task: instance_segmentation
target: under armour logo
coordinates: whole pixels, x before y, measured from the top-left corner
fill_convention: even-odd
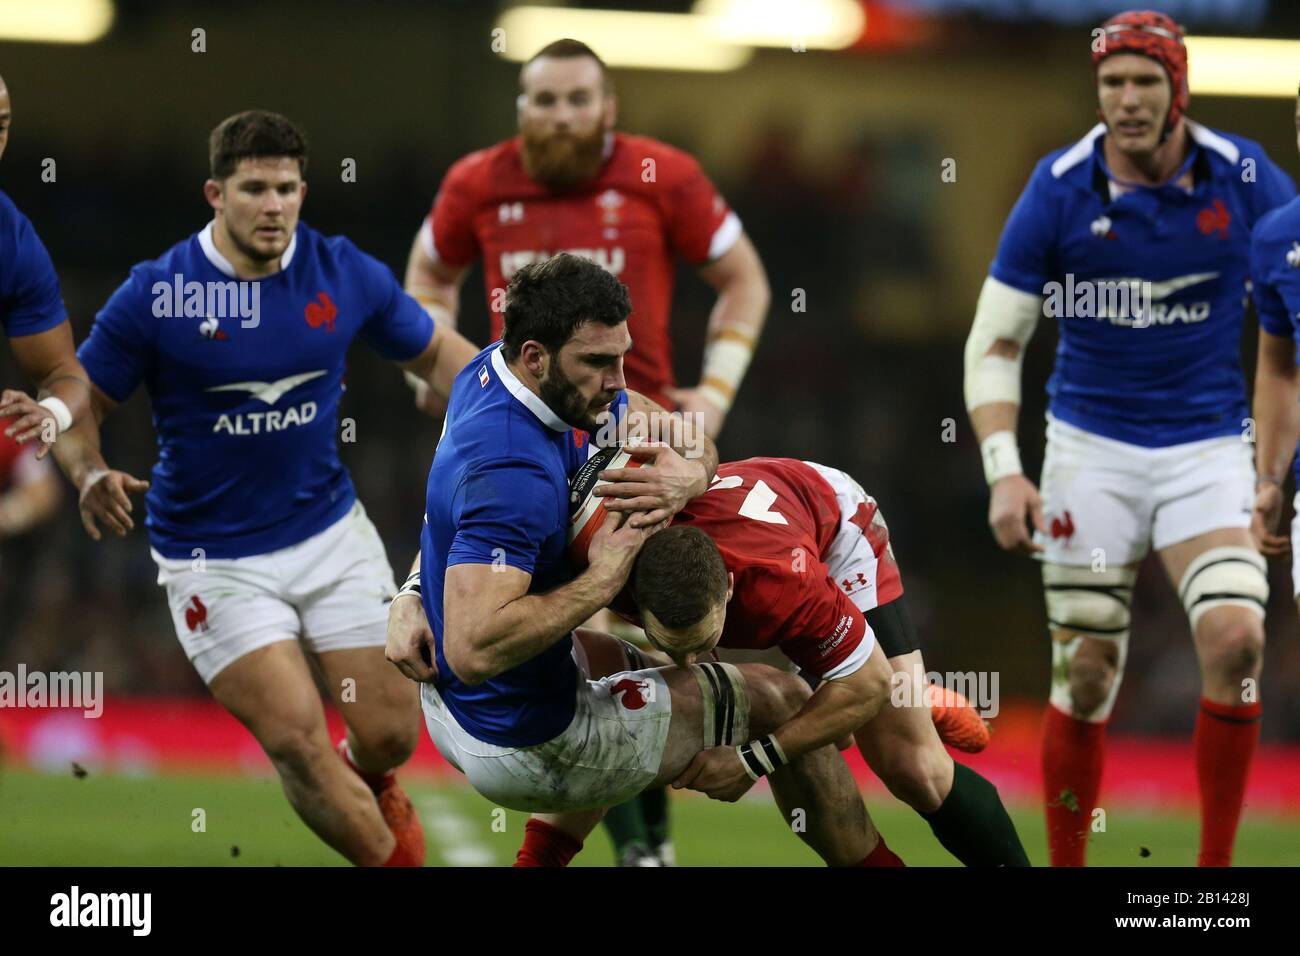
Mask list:
[[[1300,267],[1300,242],[1293,242],[1292,248],[1286,253],[1286,261],[1288,266],[1294,268]]]
[[[871,586],[871,582],[866,578],[862,572],[855,573],[856,580],[852,580],[847,577],[840,583],[846,593],[852,593],[856,586],[865,588]]]

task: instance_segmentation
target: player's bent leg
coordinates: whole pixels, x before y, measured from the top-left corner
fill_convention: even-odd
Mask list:
[[[348,726],[347,739],[351,758],[361,771],[372,774],[383,774],[405,763],[417,745],[421,728],[418,685],[405,677],[384,658],[382,646],[367,646],[328,651],[315,655],[335,703]]]
[[[666,865],[673,852],[667,829],[667,796],[664,788],[651,788],[606,811],[602,821],[611,840],[617,865],[633,867],[653,867]],[[580,627],[574,631],[575,657],[589,678],[599,678],[623,671],[634,671],[671,663],[666,656],[605,633],[599,629],[600,624],[616,623],[613,613],[606,609],[591,619],[588,627]],[[655,815],[653,821],[648,814],[652,809]]]
[[[794,717],[812,694],[809,686],[799,677],[762,665],[728,665],[711,663],[690,668],[667,668],[663,670],[673,695],[674,722],[670,730],[658,783],[672,782],[687,767],[699,751],[717,746],[737,745],[774,731]],[[830,866],[860,865],[884,844],[870,823],[851,773],[833,745],[827,745],[784,766],[769,776],[772,791],[785,823]]]
[[[937,810],[952,786],[953,761],[942,744],[924,703],[925,697],[918,691],[915,701],[901,696],[900,703],[891,699],[874,718],[856,732],[855,740],[865,760],[894,796],[922,814]],[[888,660],[895,674],[923,690],[925,683],[922,656],[920,650]]]
[[[1028,866],[1028,858],[995,787],[972,769],[954,762],[944,747],[920,692],[893,700],[855,734],[855,739],[867,763],[895,796],[907,803],[925,819],[942,845],[966,866]],[[895,673],[906,675],[915,686],[924,687],[925,668],[920,650],[889,658]]]
[[[1130,608],[1136,565],[1106,570],[1044,562],[1043,575],[1049,626],[1052,639],[1051,697],[1044,718],[1042,761],[1050,855],[1053,866],[1084,866],[1086,844],[1099,792],[1104,758],[1104,731],[1119,689],[1125,662],[1130,623]]]
[[[1202,866],[1229,866],[1249,771],[1259,736],[1261,709],[1258,691],[1264,640],[1263,617],[1268,595],[1266,565],[1243,528],[1222,528],[1163,548],[1160,556],[1177,587],[1190,620],[1202,675],[1202,695],[1193,739],[1201,801],[1201,842],[1198,863]]]
[[[208,685],[219,702],[253,733],[277,769],[287,798],[306,824],[329,845],[357,865],[381,865],[389,859],[396,844],[367,785],[340,760],[331,745],[318,693],[305,657],[296,642],[282,641],[261,647],[235,660],[212,678]]]
[[[384,820],[399,844],[388,865],[423,866],[426,852],[423,828],[414,806],[397,781],[395,770],[409,759],[419,741],[420,719],[417,684],[407,679],[385,660],[380,646],[360,646],[320,652],[314,656],[347,727],[346,737],[337,745],[341,757],[372,791]]]

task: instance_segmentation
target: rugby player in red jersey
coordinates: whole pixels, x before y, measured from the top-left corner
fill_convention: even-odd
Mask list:
[[[740,221],[691,156],[654,139],[614,131],[617,103],[605,65],[593,50],[577,40],[561,39],[546,46],[522,67],[517,108],[519,136],[463,157],[448,170],[431,209],[410,250],[405,287],[442,321],[457,314],[460,285],[473,262],[482,257],[493,338],[501,337],[505,286],[520,267],[564,251],[592,258],[628,286],[634,310],[628,324],[635,346],[625,365],[628,386],[668,409],[701,415],[707,435],[716,438],[743,378],[763,324],[770,296],[763,266]],[[701,378],[695,388],[675,388],[669,321],[676,256],[691,264],[718,295],[710,317]]]
[[[942,745],[935,721],[954,723],[944,734],[958,745],[977,746],[987,730],[971,707],[950,707],[932,717],[917,637],[902,600],[903,587],[886,526],[875,501],[845,472],[793,459],[756,458],[720,465],[709,490],[689,502],[665,530],[649,538],[638,557],[628,586],[615,609],[641,623],[651,644],[681,665],[705,658],[716,648],[778,648],[806,674],[821,680],[813,696],[793,719],[771,735],[772,748],[720,747],[702,752],[675,783],[723,800],[737,800],[770,766],[771,753],[792,755],[853,735],[864,758],[895,796],[915,808],[948,851],[966,865],[1028,865],[1026,854],[993,784],[952,759]],[[892,702],[867,722],[855,678],[878,642],[895,672]]]

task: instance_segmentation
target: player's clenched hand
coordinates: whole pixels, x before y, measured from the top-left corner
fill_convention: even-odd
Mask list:
[[[1276,534],[1281,516],[1283,504],[1283,496],[1281,486],[1271,481],[1261,481],[1257,490],[1252,514],[1250,531],[1261,553],[1269,557],[1282,557],[1290,552],[1290,536]]]
[[[403,675],[416,682],[432,682],[437,676],[436,666],[433,666],[433,637],[419,596],[409,592],[397,596],[390,604],[385,652],[386,659],[395,665]]]
[[[708,483],[703,464],[698,461],[688,461],[667,444],[660,441],[625,445],[622,450],[644,462],[640,467],[602,470],[598,477],[610,483],[597,486],[592,494],[613,499],[606,503],[607,510],[614,512],[635,512],[628,521],[633,528],[651,527],[669,520],[686,505],[689,500],[707,489]]]
[[[672,784],[674,789],[690,789],[704,793],[713,799],[729,802],[734,802],[750,789],[755,782],[745,770],[736,748],[731,746],[721,746],[701,751]]]
[[[120,537],[125,536],[134,526],[129,514],[134,510],[129,495],[146,492],[150,482],[140,480],[124,472],[115,470],[97,470],[88,475],[83,482],[80,494],[79,508],[83,525],[89,536],[96,541],[102,540],[97,522],[101,522]]]
[[[1026,554],[1044,551],[1042,546],[1034,542],[1027,520],[1032,524],[1032,528],[1045,534],[1047,530],[1041,498],[1037,489],[1023,474],[1004,476],[992,485],[989,512],[989,524],[999,546],[1005,550]]]
[[[58,434],[58,426],[54,414],[25,392],[9,389],[0,393],[0,427],[6,436],[13,438],[19,444],[39,438],[42,446],[37,450],[37,458],[44,458]]]

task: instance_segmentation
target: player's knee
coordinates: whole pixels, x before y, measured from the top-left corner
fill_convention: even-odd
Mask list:
[[[797,676],[761,665],[757,665],[748,671],[751,679],[746,682],[750,700],[750,710],[751,734],[761,734],[772,733],[795,716],[813,693],[807,683]]]
[[[1100,572],[1090,568],[1045,564],[1043,573],[1049,622],[1052,629],[1053,655],[1051,702],[1061,710],[1089,720],[1105,720],[1112,709],[1124,667],[1130,621],[1129,609],[1135,570],[1129,566]]]
[[[321,733],[319,729],[306,723],[287,722],[258,736],[265,751],[281,776],[290,776],[302,782],[311,782],[325,762],[335,757],[327,736]]]
[[[881,766],[873,768],[893,795],[919,813],[932,813],[943,803],[943,787],[950,778],[951,760],[939,745],[934,749],[915,744],[911,746],[886,748],[879,761]]]
[[[1227,620],[1214,626],[1201,641],[1203,662],[1206,670],[1232,680],[1256,676],[1261,666],[1264,642],[1262,623],[1248,613],[1244,615],[1233,615]]]
[[[1068,665],[1068,686],[1075,712],[1089,714],[1099,709],[1111,694],[1118,676],[1117,661],[1109,655],[1099,654],[1088,656],[1079,653]]]
[[[350,727],[354,740],[354,749],[361,752],[361,758],[366,766],[395,768],[408,760],[417,746],[420,729],[419,713],[417,711],[409,720],[398,714],[391,715],[383,723],[362,728]]]

